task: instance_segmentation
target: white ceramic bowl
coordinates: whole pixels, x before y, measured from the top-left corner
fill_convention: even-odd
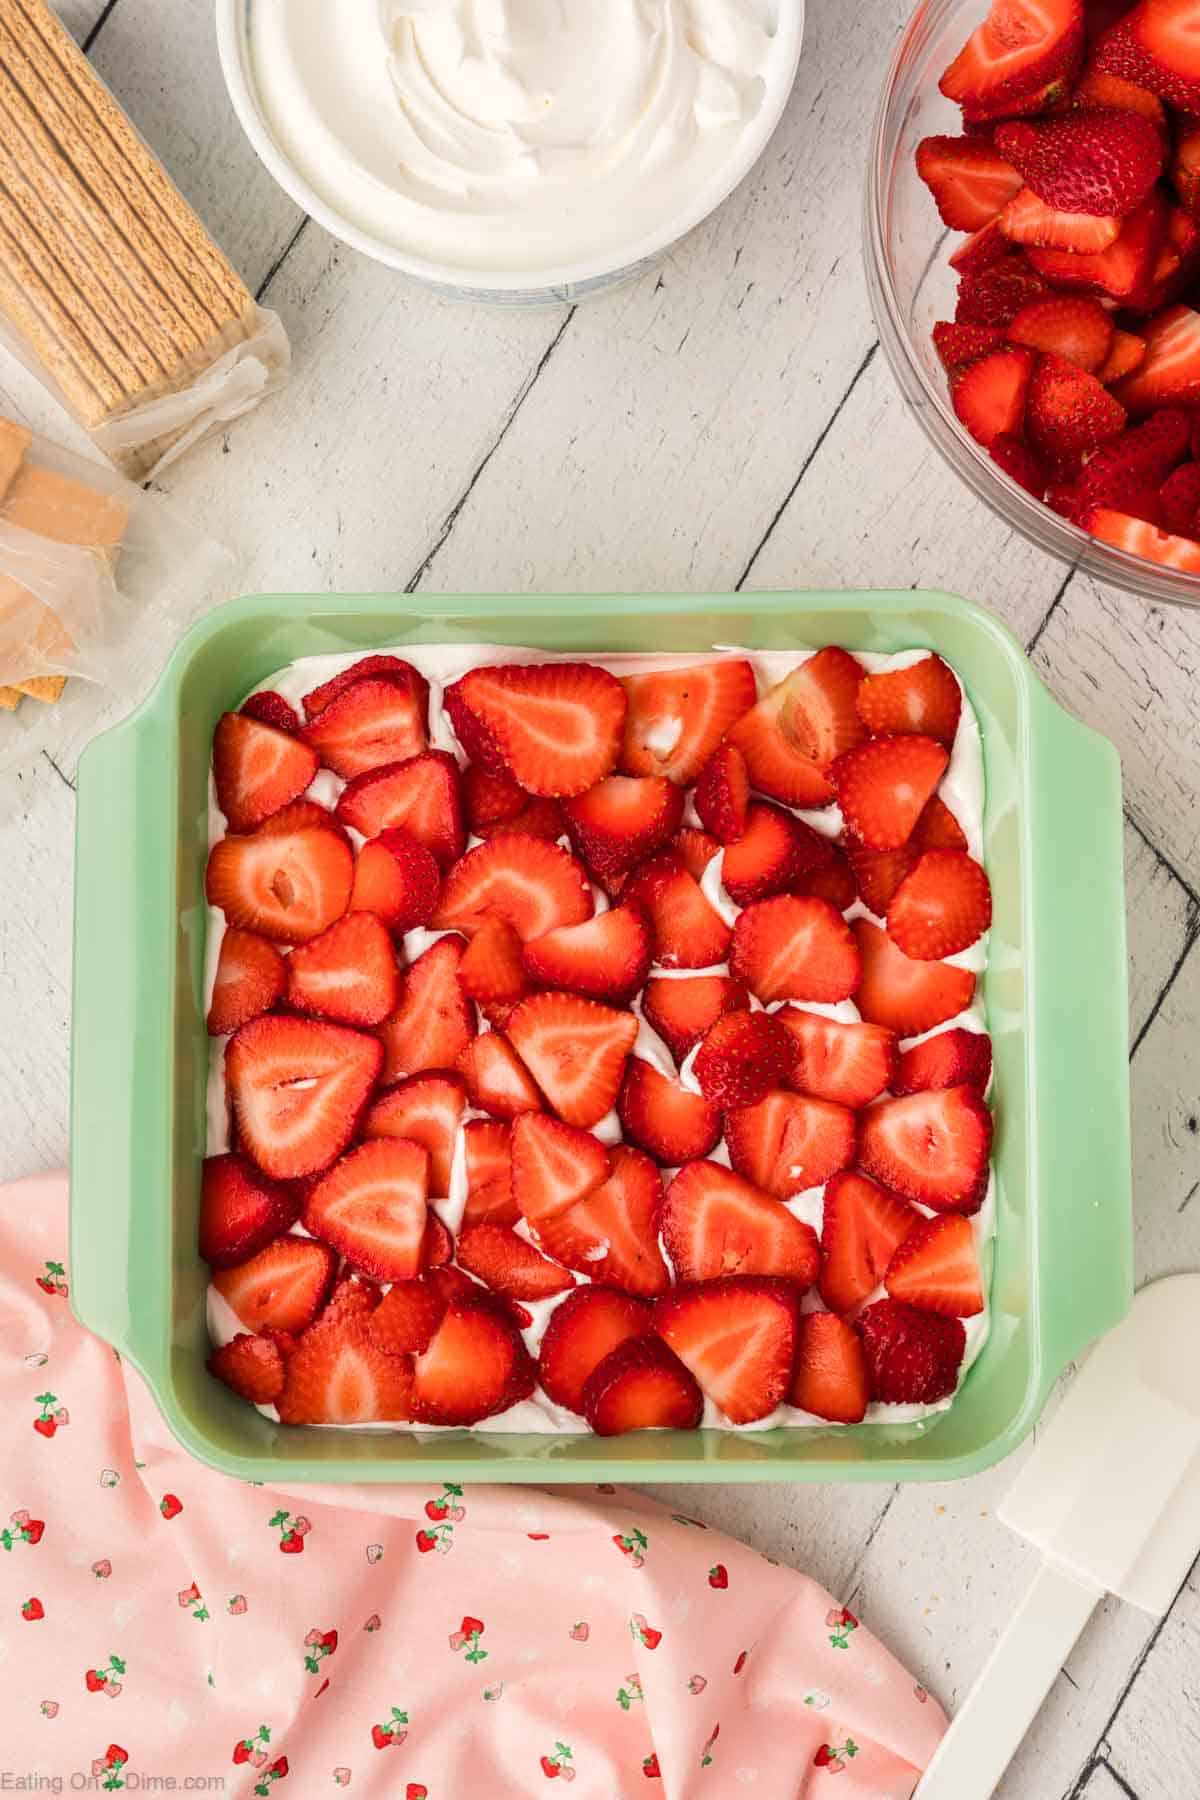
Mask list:
[[[256,153],[281,187],[311,216],[346,244],[452,298],[505,305],[532,305],[573,302],[636,276],[703,220],[727,197],[756,164],[779,121],[793,86],[803,39],[805,0],[778,0],[778,71],[764,105],[725,166],[695,192],[686,209],[664,221],[660,228],[621,247],[620,251],[542,268],[513,272],[438,263],[408,253],[362,229],[319,195],[274,135],[257,89],[250,46],[250,20],[254,0],[216,0],[217,39],[224,77],[236,113]]]

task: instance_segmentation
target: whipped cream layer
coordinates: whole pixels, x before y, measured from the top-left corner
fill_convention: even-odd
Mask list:
[[[431,645],[399,644],[345,654],[302,658],[258,684],[283,696],[301,714],[303,696],[371,653],[390,653],[407,660],[429,680],[429,746],[451,753],[462,766],[467,760],[441,704],[444,689],[473,668],[486,664],[588,660],[618,676],[688,665],[725,656],[746,658],[754,669],[760,697],[815,653],[815,648],[763,652],[722,645],[707,653],[590,655],[582,651],[559,657],[530,648],[479,644]],[[959,821],[972,856],[983,862],[984,768],[978,720],[964,689],[961,716],[950,762],[937,791]],[[539,1387],[532,1397],[485,1421],[478,1430],[545,1434],[589,1434],[583,1418],[552,1403]],[[207,1154],[218,1155],[230,1148],[230,1124],[224,1065],[226,1037],[211,1040],[207,1114]],[[734,1431],[765,1431],[781,1425],[845,1430],[793,1406],[782,1405],[761,1420],[735,1426],[706,1396],[703,1425]],[[678,1071],[668,1047],[645,1021],[637,998],[631,1004],[640,1021],[633,1052],[696,1091],[692,1052]],[[431,1209],[457,1235],[467,1200],[465,1139],[459,1128],[446,1196],[430,1198]],[[986,1296],[989,1292],[996,1216],[994,1167],[982,1206],[971,1220]],[[870,1404],[866,1424],[914,1424],[946,1411],[954,1396],[932,1405]],[[245,1327],[211,1284],[208,1291],[208,1328],[213,1345],[223,1345]],[[731,925],[740,913],[721,881],[722,851],[707,865],[702,885],[711,903]],[[566,1295],[522,1303],[534,1320],[521,1334],[535,1360],[548,1319]],[[823,1185],[778,1202],[821,1234],[824,1197]],[[981,1314],[963,1320],[967,1341],[958,1385],[986,1343],[990,1321],[990,1298]],[[222,913],[208,908],[205,1005],[209,1006],[225,925]],[[915,650],[889,654],[853,652],[869,673],[902,668],[923,660],[930,652]],[[980,985],[969,1008],[923,1036],[930,1037],[957,1027],[986,1033],[987,1023]],[[790,809],[817,830],[834,837],[843,829],[837,804],[818,810]],[[322,768],[307,791],[308,797],[332,808],[346,783]],[[981,975],[987,965],[988,934],[947,961]],[[787,1002],[822,1016],[855,1023],[861,1016],[853,1000],[830,1005]],[[420,928],[403,936],[403,961],[408,965],[444,933]],[[725,963],[705,969],[673,970],[653,965],[650,976],[677,979],[729,972]],[[319,1429],[441,1431],[450,1428],[396,1423],[323,1427]],[[210,775],[209,845],[226,835]],[[622,1140],[621,1124],[614,1110],[593,1131],[608,1145]],[[597,913],[611,904],[601,888],[591,884]],[[816,1288],[804,1297],[803,1310],[822,1309]],[[707,1160],[730,1164],[723,1139]],[[844,917],[876,917],[858,900]],[[462,1122],[488,1116],[467,1106]],[[523,1219],[514,1229],[534,1242]],[[578,1286],[590,1281],[586,1273],[573,1272]],[[264,1417],[278,1417],[273,1406],[262,1406]],[[690,804],[685,822],[698,825]],[[901,1039],[901,1049],[924,1040]],[[675,1171],[663,1169],[664,1188]],[[659,1239],[668,1268],[672,1258]],[[480,1014],[480,1031],[491,1029]]]

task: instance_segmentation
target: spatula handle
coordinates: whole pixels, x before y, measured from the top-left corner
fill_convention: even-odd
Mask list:
[[[1044,1563],[956,1715],[915,1793],[914,1800],[989,1800],[1103,1592],[1083,1583],[1054,1564]]]

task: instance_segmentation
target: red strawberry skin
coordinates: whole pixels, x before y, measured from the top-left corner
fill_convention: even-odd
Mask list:
[[[878,1103],[862,1116],[859,1159],[866,1172],[907,1198],[940,1211],[977,1212],[987,1187],[992,1132],[991,1114],[974,1087],[962,1086],[930,1090]]]
[[[234,1153],[207,1158],[203,1166],[199,1229],[199,1252],[212,1268],[230,1268],[243,1262],[295,1223],[301,1206],[295,1191],[260,1174],[246,1159]]]
[[[586,1380],[582,1397],[582,1409],[597,1436],[609,1436],[644,1428],[695,1429],[703,1417],[703,1394],[690,1373],[657,1336],[648,1335],[627,1340],[609,1353]]]
[[[317,772],[316,754],[288,734],[244,714],[226,713],[217,724],[213,745],[213,770],[218,804],[232,832],[249,832],[273,813],[303,793]]]
[[[1124,215],[1134,210],[1150,192],[1163,166],[1162,138],[1150,121],[1133,112],[1096,108],[1043,120],[1017,120],[998,126],[994,140],[997,151],[1017,168],[1027,184],[1048,205],[1066,212],[1099,215]]]
[[[965,1331],[960,1319],[943,1317],[888,1298],[873,1304],[863,1313],[860,1330],[867,1367],[870,1396],[875,1401],[900,1404],[934,1404],[954,1393],[965,1348]]]
[[[551,1315],[539,1351],[539,1382],[553,1402],[582,1414],[584,1386],[594,1369],[620,1344],[643,1336],[651,1327],[651,1309],[645,1301],[613,1289],[591,1285],[576,1289]]]
[[[772,1015],[764,1012],[732,1012],[721,1016],[707,1033],[694,1058],[693,1070],[705,1099],[722,1108],[751,1106],[788,1079],[794,1062],[790,1036]]]

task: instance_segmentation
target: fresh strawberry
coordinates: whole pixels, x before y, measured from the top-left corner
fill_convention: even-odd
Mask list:
[[[641,1009],[646,1021],[667,1045],[677,1065],[681,1065],[688,1053],[706,1034],[712,1025],[725,1013],[749,1009],[747,988],[727,975],[697,975],[685,977],[660,976],[647,981],[642,995]]]
[[[567,828],[577,853],[591,874],[603,884],[628,872],[665,845],[681,825],[684,803],[682,790],[664,776],[636,777],[618,775],[608,777],[563,805]]]
[[[951,371],[955,371],[1003,347],[1005,333],[997,328],[940,321],[932,329],[932,340],[944,367]]]
[[[787,1282],[755,1277],[732,1277],[677,1287],[655,1305],[654,1328],[689,1369],[703,1391],[733,1424],[751,1423],[766,1416],[784,1399],[790,1382],[796,1339],[797,1307],[795,1288]]]
[[[441,1070],[454,1067],[475,1035],[476,1026],[473,1008],[463,995],[456,975],[466,946],[461,938],[450,934],[435,941],[403,974],[400,998],[396,1010],[378,1031],[385,1052],[381,1080],[390,1085],[403,1077],[432,1069]]]
[[[782,999],[834,1004],[855,994],[860,978],[860,962],[850,928],[831,902],[812,896],[779,895],[750,905],[738,916],[729,963],[733,976],[744,983],[765,1005]]]
[[[521,1113],[542,1110],[543,1098],[528,1069],[503,1033],[492,1031],[475,1038],[467,1047],[458,1061],[458,1071],[465,1078],[470,1105],[502,1121],[514,1120]]]
[[[287,836],[301,830],[324,828],[332,832],[350,847],[351,841],[346,831],[329,808],[305,797],[290,802],[270,815],[254,830],[255,837]]]
[[[695,1054],[692,1070],[706,1100],[721,1108],[752,1106],[791,1075],[793,1056],[790,1036],[771,1013],[739,1011],[723,1014],[708,1031]]]
[[[566,1123],[582,1127],[594,1127],[615,1104],[626,1060],[638,1032],[637,1016],[564,991],[535,994],[515,1009],[508,1026],[509,1039],[552,1107]]]
[[[1049,481],[1049,474],[1041,460],[1019,438],[1002,432],[988,446],[989,457],[1012,479],[1039,499],[1044,498]]]
[[[416,1354],[427,1348],[445,1312],[447,1303],[434,1287],[423,1279],[394,1282],[369,1318],[368,1335],[379,1348],[391,1354]]]
[[[271,1404],[278,1399],[284,1384],[284,1361],[276,1344],[266,1337],[239,1332],[225,1345],[217,1349],[208,1357],[206,1365],[210,1373],[242,1398],[256,1405]]]
[[[662,1194],[661,1179],[654,1163],[639,1150],[620,1144],[612,1147],[608,1177],[563,1211],[555,1205],[548,1213],[543,1207],[534,1218],[524,1206],[527,1187],[517,1186],[524,1213],[540,1246],[560,1263],[587,1274],[593,1281],[647,1298],[666,1292],[670,1278],[660,1250],[658,1233]]]
[[[298,1334],[311,1324],[328,1296],[337,1268],[337,1257],[328,1246],[297,1235],[279,1236],[244,1263],[214,1272],[212,1284],[248,1331],[260,1333],[270,1330]]]
[[[451,1303],[426,1350],[417,1356],[414,1366],[413,1416],[423,1423],[466,1427],[507,1408],[517,1397],[527,1397],[532,1390],[534,1368],[516,1327],[499,1302],[473,1299]]]
[[[925,735],[952,749],[961,710],[961,691],[957,678],[940,656],[932,653],[909,666],[866,676],[858,691],[857,706],[860,717],[873,738],[905,734]]]
[[[721,846],[718,840],[699,828],[685,827],[675,834],[671,842],[670,849],[688,872],[697,882],[701,882],[709,862],[720,852]]]
[[[951,395],[956,415],[974,438],[986,448],[999,435],[1019,435],[1023,427],[1026,401],[1034,360],[1032,353],[1019,347],[1005,347],[955,372],[951,381]]]
[[[459,1265],[489,1288],[507,1297],[522,1300],[539,1300],[562,1292],[575,1285],[573,1276],[556,1263],[551,1261],[509,1227],[494,1223],[480,1223],[463,1227],[458,1239],[457,1258]]]
[[[1196,537],[1200,532],[1200,463],[1190,462],[1181,465],[1167,479],[1160,490],[1161,514],[1162,523],[1167,531],[1176,535]]]
[[[965,1330],[960,1320],[945,1318],[889,1298],[875,1303],[862,1314],[860,1330],[867,1367],[870,1397],[877,1402],[904,1404],[933,1404],[954,1394],[965,1347]]]
[[[462,772],[463,807],[469,833],[478,835],[481,830],[514,820],[531,797],[507,774],[493,772],[477,764],[469,764]]]
[[[1106,295],[1127,304],[1135,304],[1150,283],[1166,229],[1167,205],[1163,195],[1155,189],[1140,206],[1127,216],[1115,241],[1099,252],[1085,253],[1077,250],[1029,246],[1028,261],[1033,275],[1064,289],[1076,289]],[[990,319],[982,322],[997,323],[1001,321]]]
[[[1200,401],[1200,312],[1185,304],[1169,308],[1147,323],[1144,329],[1146,355],[1136,370],[1116,385],[1114,397],[1136,417],[1166,406],[1192,406]]]
[[[198,1238],[199,1253],[212,1268],[229,1268],[241,1263],[291,1227],[300,1212],[300,1202],[294,1191],[264,1176],[239,1154],[226,1154],[206,1158],[203,1163]]]
[[[974,973],[945,963],[917,962],[905,956],[883,930],[869,920],[859,918],[851,928],[861,957],[861,980],[854,995],[861,1017],[906,1037],[921,1034],[964,1011],[970,1004],[976,988]]]
[[[272,690],[262,690],[248,697],[239,710],[244,717],[286,733],[293,734],[300,730],[300,720],[293,707],[279,694]]]
[[[862,1115],[859,1156],[864,1170],[902,1195],[935,1210],[974,1213],[982,1203],[987,1184],[992,1132],[992,1116],[975,1088],[963,1085],[879,1102]]]
[[[573,1290],[552,1313],[541,1342],[538,1361],[539,1384],[554,1403],[582,1414],[584,1386],[591,1374],[610,1353],[629,1340],[641,1338],[651,1329],[652,1314],[646,1302],[618,1290],[593,1284]]]
[[[375,1139],[352,1149],[313,1186],[306,1200],[302,1218],[306,1229],[344,1255],[355,1268],[380,1281],[410,1280],[420,1272],[422,1244],[426,1223],[430,1157],[422,1145],[401,1140]]]
[[[1022,309],[1009,327],[1009,340],[1042,352],[1052,353],[1091,373],[1099,372],[1111,351],[1114,333],[1110,316],[1097,300],[1079,295],[1056,295],[1034,301]]]
[[[350,1143],[381,1067],[383,1051],[376,1039],[338,1025],[270,1014],[247,1023],[229,1040],[225,1055],[226,1082],[242,1144],[265,1174],[280,1180],[301,1178],[328,1167]]]
[[[638,907],[648,918],[654,937],[656,963],[661,967],[705,968],[723,960],[728,950],[731,932],[694,879],[673,854],[667,853],[652,860],[637,872],[624,891],[624,900]]]
[[[580,794],[606,776],[617,763],[627,706],[622,685],[604,669],[586,663],[550,662],[526,666],[504,665],[476,668],[446,691],[445,704],[467,752],[495,773],[507,773],[530,794],[559,798]],[[471,717],[470,742],[463,741],[459,723],[465,713]]]
[[[858,885],[844,848],[839,845],[830,845],[830,860],[802,876],[793,878],[791,886],[794,894],[825,899],[840,912],[846,911],[858,898]]]
[[[900,1056],[890,1087],[893,1094],[901,1096],[931,1089],[970,1085],[983,1094],[991,1076],[992,1054],[990,1038],[986,1034],[959,1027],[925,1038]]]
[[[610,1436],[644,1428],[694,1429],[703,1421],[703,1395],[690,1372],[656,1335],[647,1335],[627,1340],[608,1353],[585,1381],[580,1406],[596,1435]]]
[[[913,960],[934,961],[953,956],[976,942],[990,926],[992,914],[990,882],[983,868],[966,851],[956,850],[927,850],[896,890],[887,911],[887,932],[902,952]]]
[[[833,777],[847,829],[868,849],[885,850],[897,849],[907,842],[925,806],[943,776],[950,760],[946,748],[934,739],[916,734],[874,739],[841,757],[834,766]]]
[[[569,853],[556,844],[520,835],[499,837],[470,850],[448,874],[433,922],[436,927],[458,929],[473,935],[485,917],[494,916],[509,922],[523,943],[541,937],[563,925],[577,924],[593,915],[593,899],[584,869]]]
[[[443,1308],[447,1308],[453,1304],[478,1299],[484,1291],[466,1273],[452,1266],[438,1266],[426,1270],[420,1280],[438,1296]]]
[[[381,1290],[375,1282],[356,1276],[348,1276],[337,1281],[324,1307],[314,1323],[318,1325],[341,1322],[353,1316],[367,1316],[377,1308],[382,1299]]]
[[[754,1105],[735,1108],[725,1115],[726,1140],[733,1168],[779,1201],[824,1184],[833,1175],[853,1162],[856,1150],[856,1125],[854,1113],[843,1105],[791,1092],[774,1090]]]
[[[467,1189],[467,1197],[463,1217],[463,1225],[486,1222],[513,1225],[521,1215],[512,1192],[510,1127],[505,1123],[491,1120],[471,1120],[463,1127]]]
[[[1102,447],[1092,456],[1057,507],[1078,522],[1094,507],[1128,510],[1128,497],[1149,485],[1157,489],[1172,468],[1189,453],[1190,415],[1181,407],[1164,408]]]
[[[1019,259],[1011,255],[1011,247],[996,218],[966,238],[949,257],[949,266],[962,276],[978,275],[998,264],[1009,261],[1015,264]],[[998,342],[986,346],[984,351],[1000,347]],[[1002,341],[1002,332],[997,337]]]
[[[232,833],[249,832],[275,812],[302,794],[312,781],[318,769],[316,754],[289,734],[242,714],[229,712],[221,717],[214,733],[212,762],[217,802]]]
[[[735,722],[755,704],[757,689],[752,665],[745,659],[729,659],[624,677],[622,684],[629,702],[619,765],[627,775],[665,777],[684,787],[693,784],[704,764]]]
[[[750,786],[745,759],[733,743],[723,743],[717,747],[700,772],[695,789],[694,802],[702,824],[722,843],[733,843],[745,832]]]
[[[722,882],[732,901],[741,907],[791,887],[795,881],[831,860],[831,842],[784,808],[767,801],[753,801],[748,809],[744,834],[737,841],[726,844],[722,872]]]
[[[377,1096],[367,1112],[362,1127],[364,1138],[402,1138],[423,1146],[430,1155],[430,1193],[441,1198],[448,1195],[455,1138],[466,1104],[466,1086],[460,1073],[441,1071],[413,1076]]]
[[[1120,434],[1126,423],[1126,411],[1120,402],[1091,374],[1055,354],[1040,356],[1029,385],[1026,423],[1032,448],[1052,467],[1073,470],[1103,443]]]
[[[672,1080],[643,1058],[631,1055],[618,1101],[618,1110],[625,1137],[665,1166],[675,1166],[709,1154],[716,1146],[723,1132],[719,1106]]]
[[[360,1318],[318,1327],[308,1333],[286,1365],[284,1385],[277,1403],[280,1421],[290,1425],[313,1424],[347,1425],[383,1421],[403,1421],[411,1417],[412,1365],[407,1357],[390,1355],[374,1342],[368,1321]]]
[[[250,932],[228,927],[222,936],[207,1025],[209,1035],[222,1036],[234,1032],[243,1024],[269,1010],[281,999],[287,985],[288,965],[274,944]]]
[[[937,136],[923,138],[916,151],[916,170],[931,191],[943,222],[953,229],[974,232],[994,218],[1023,185],[1021,177],[988,140],[965,137]]]
[[[948,848],[965,850],[968,842],[952,813],[935,793],[928,801],[906,843],[899,850],[868,850],[851,837],[846,839],[846,851],[863,903],[880,918],[885,915],[895,892],[926,850]]]
[[[299,944],[318,936],[345,912],[350,900],[354,871],[353,855],[347,843],[336,833],[322,828],[249,837],[227,836],[212,846],[206,873],[206,895],[210,903],[222,911],[229,925],[252,931],[277,943]]]
[[[324,711],[348,689],[370,678],[385,678],[412,695],[418,706],[420,719],[423,727],[427,724],[428,682],[412,664],[389,654],[372,654],[358,661],[303,697],[302,703],[306,719],[311,721]]]
[[[790,806],[823,807],[834,798],[828,770],[837,757],[860,742],[865,734],[854,703],[864,672],[862,665],[841,648],[829,645],[796,668],[733,727],[729,739],[742,751],[753,788]]]
[[[869,1397],[866,1365],[861,1340],[853,1327],[833,1313],[815,1312],[801,1315],[798,1326],[795,1367],[788,1395],[789,1404],[820,1418],[843,1424],[855,1424],[864,1418]]]
[[[922,1216],[900,1196],[858,1172],[842,1172],[832,1178],[825,1189],[821,1235],[820,1293],[826,1305],[837,1313],[852,1313],[882,1284],[893,1254]]]
[[[452,1260],[455,1248],[455,1237],[441,1218],[430,1208],[420,1250],[420,1265],[423,1272],[442,1267]]]
[[[529,992],[531,985],[522,956],[521,941],[510,922],[497,915],[487,915],[482,918],[459,964],[458,978],[464,994],[483,1005],[513,1005]]]
[[[694,1161],[682,1168],[669,1185],[660,1218],[663,1240],[679,1281],[709,1281],[729,1275],[782,1276],[806,1288],[815,1280],[820,1262],[815,1232],[748,1178],[716,1162]]]
[[[896,1034],[880,1025],[836,1021],[788,1004],[773,1015],[792,1037],[793,1063],[790,1085],[800,1093],[855,1109],[863,1107],[892,1085],[897,1064]]]
[[[378,1025],[394,1011],[399,997],[400,975],[392,942],[384,923],[369,912],[347,913],[318,937],[294,949],[287,962],[287,1004],[294,1011],[361,1027]]]
[[[554,1215],[566,1211],[607,1180],[610,1173],[610,1157],[604,1146],[589,1132],[572,1127],[541,1113],[523,1113],[513,1124],[511,1142],[513,1195],[522,1214],[536,1230]]]
[[[533,981],[541,985],[566,990],[592,998],[627,1002],[643,985],[653,957],[653,937],[644,915],[635,908],[622,904],[577,925],[560,927],[524,947],[524,968]]]
[[[1129,331],[1118,329],[1113,332],[1112,344],[1106,361],[1096,372],[1099,380],[1106,385],[1112,385],[1139,367],[1145,358],[1147,350],[1145,338]]]
[[[1064,213],[1110,218],[1125,216],[1142,203],[1160,176],[1164,159],[1161,135],[1148,120],[1129,110],[1090,108],[1040,120],[1020,119],[998,125],[995,135],[996,151],[1018,170],[1030,190],[1048,206]],[[1080,245],[1084,249],[1103,249],[1103,244]]]
[[[419,755],[426,749],[423,701],[410,685],[384,676],[367,677],[350,684],[302,729],[302,738],[324,765],[346,780]]]
[[[430,850],[403,829],[388,828],[362,846],[356,861],[349,911],[375,913],[396,936],[428,923],[436,907],[441,881],[438,865]]]
[[[514,818],[479,826],[476,833],[484,841],[516,835],[554,841],[562,839],[566,834],[566,824],[560,803],[556,800],[544,797],[529,797]]]
[[[453,758],[440,750],[429,750],[404,760],[383,764],[349,781],[337,801],[336,818],[368,839],[376,837],[391,828],[401,828],[428,849],[444,872],[463,854],[465,839],[458,770]]]
[[[1026,258],[1009,246],[1011,253],[965,273],[960,280],[955,310],[955,322],[959,324],[1004,329],[1026,304],[1046,291],[1047,283]],[[1036,251],[1037,256],[1060,256],[1066,253]],[[994,229],[1007,245],[998,222]]]
[[[1195,218],[1200,218],[1200,125],[1189,123],[1180,130],[1176,139],[1170,169],[1170,178],[1183,206]]]
[[[1139,518],[1109,509],[1096,507],[1087,512],[1082,521],[1086,529],[1102,541],[1130,554],[1158,564],[1192,573],[1200,573],[1200,544],[1189,538],[1164,532]]]
[[[885,1284],[891,1299],[953,1317],[975,1316],[984,1310],[985,1300],[971,1221],[958,1215],[945,1215],[921,1221],[895,1251],[886,1273]]]
[[[1074,104],[1080,107],[1113,109],[1137,113],[1156,127],[1166,141],[1169,137],[1166,112],[1159,97],[1146,87],[1107,72],[1093,62],[1086,69],[1075,91]],[[1121,11],[1128,10],[1122,0]]]
[[[942,93],[962,106],[967,117],[1001,117],[1022,112],[1036,96],[1039,109],[1068,87],[1077,74],[1084,50],[1084,9],[1082,0],[992,0],[987,19],[979,25],[938,82]]]
[[[1194,9],[1184,0],[1146,0],[1128,15],[1128,24],[1133,39],[1157,69],[1188,84],[1189,89],[1200,86],[1200,46]]]

